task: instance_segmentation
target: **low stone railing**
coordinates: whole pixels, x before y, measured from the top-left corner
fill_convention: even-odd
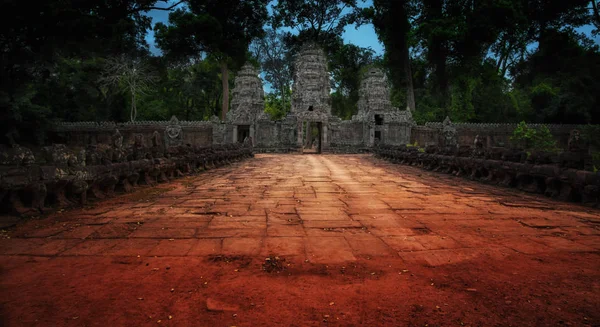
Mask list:
[[[364,146],[342,145],[332,144],[326,152],[328,153],[337,154],[355,154],[370,153],[371,151],[370,147]]]
[[[258,147],[254,147],[253,152],[256,153],[299,153],[301,149],[294,147],[283,147],[285,146],[279,147],[266,147],[256,146]]]
[[[470,147],[461,147],[448,150],[432,146],[424,148],[401,146],[387,146],[383,145],[373,149],[375,156],[395,163],[420,167],[425,169],[464,177],[481,182],[515,188],[528,192],[541,194],[564,201],[580,202],[592,206],[598,206],[600,198],[600,172],[590,171],[591,157],[584,151],[567,151],[557,154],[539,152],[529,153],[519,150],[502,148],[474,149]]]
[[[252,147],[234,144],[206,147],[176,146],[164,150],[160,147],[151,148],[141,147],[125,150],[119,147],[101,146],[89,146],[84,149],[71,149],[59,144],[41,149],[42,158],[36,158],[30,150],[17,145],[10,148],[0,149],[0,209],[2,214],[26,216],[31,215],[38,215],[53,209],[85,204],[89,196],[101,199],[119,192],[130,192],[139,185],[154,186],[158,183],[167,182],[177,177],[221,166],[253,156]]]

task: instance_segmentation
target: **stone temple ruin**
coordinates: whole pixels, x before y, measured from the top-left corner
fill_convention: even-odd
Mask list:
[[[227,123],[233,126],[232,131],[232,143],[243,142],[248,138],[252,143],[255,138],[255,123],[259,116],[264,113],[264,94],[262,82],[259,77],[258,71],[251,65],[247,62],[236,76],[231,104],[231,110],[227,115]]]
[[[282,120],[273,121],[264,111],[264,91],[258,70],[249,64],[244,65],[236,77],[230,111],[224,122],[215,117],[208,121],[181,121],[174,117],[167,121],[144,121],[124,123],[104,122],[66,122],[53,126],[49,138],[50,145],[36,149],[28,149],[15,143],[8,147],[0,148],[0,207],[4,213],[41,212],[48,206],[63,207],[73,203],[84,203],[88,196],[100,198],[120,190],[127,192],[139,183],[153,185],[184,174],[212,168],[249,157],[256,152],[309,152],[350,153],[371,152],[384,159],[466,177],[486,183],[503,185],[568,200],[598,205],[600,201],[600,172],[594,171],[590,154],[580,140],[579,125],[546,125],[562,149],[562,153],[527,152],[509,147],[511,135],[517,124],[456,124],[449,120],[416,125],[410,111],[392,107],[388,82],[384,72],[376,68],[368,68],[360,87],[358,113],[348,121],[332,115],[329,78],[324,51],[315,45],[306,45],[296,57],[291,110]]]
[[[360,152],[378,143],[395,144],[405,144],[410,141],[411,126],[415,125],[409,110],[401,111],[391,106],[389,86],[384,72],[374,67],[368,71],[361,86],[359,105],[359,113],[350,121],[343,121],[331,113],[331,102],[329,74],[327,70],[327,62],[324,51],[311,43],[303,48],[296,58],[294,65],[294,80],[292,92],[291,112],[282,121],[271,121],[265,114],[259,115],[256,124],[256,151],[275,152],[303,152],[314,145],[316,152]],[[249,92],[238,92],[243,95]]]
[[[368,128],[368,135],[364,135],[364,140],[368,140],[367,145],[372,146],[376,143],[395,144],[397,145],[410,143],[410,138],[411,128],[414,124],[411,111],[407,108],[404,112],[391,106],[390,91],[387,78],[382,70],[375,68],[370,68],[366,74],[361,84],[359,95],[358,107],[359,111],[357,115],[353,117],[353,121],[357,121],[367,124]]]

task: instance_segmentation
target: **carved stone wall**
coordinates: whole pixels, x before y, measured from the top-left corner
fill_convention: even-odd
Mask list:
[[[340,121],[342,122],[334,123],[330,124],[329,132],[331,143],[331,148],[340,147],[362,147],[366,146],[363,129],[364,129],[366,125],[362,123],[358,122],[348,121]]]
[[[52,126],[49,136],[49,143],[61,143],[70,146],[77,146],[84,147],[88,145],[102,144],[103,143],[107,144],[111,143],[111,136],[117,128],[123,137],[123,143],[127,145],[134,143],[136,134],[142,134],[144,141],[144,146],[152,146],[151,141],[155,131],[160,134],[164,145],[167,129],[170,129],[172,135],[178,134],[175,140],[184,144],[190,144],[194,146],[209,146],[213,144],[212,129],[212,125],[210,122],[196,121],[179,121],[172,118],[171,121],[145,121],[121,123],[107,122],[88,122],[60,123]],[[175,133],[178,129],[177,125],[181,129],[179,133]]]
[[[472,145],[477,134],[485,147],[510,146],[510,138],[518,124],[497,124],[475,123],[453,123],[457,134],[457,141],[459,146]],[[415,126],[412,130],[410,143],[416,142],[422,146],[443,144],[443,123],[437,122],[431,122],[420,126]],[[550,124],[546,125],[557,142],[557,146],[566,150],[569,137],[570,131],[574,129],[582,130],[583,126],[577,125],[566,125]],[[543,125],[542,124],[527,124],[530,128],[537,128]]]
[[[410,142],[411,131],[413,126],[411,124],[403,123],[392,122],[384,125],[383,140],[383,144],[396,145],[404,145]]]
[[[288,152],[297,150],[297,134],[296,121],[293,116],[287,116],[284,120],[276,121],[265,119],[256,120],[256,130],[255,151],[260,152]]]
[[[83,148],[79,146],[69,147],[63,144],[55,144],[32,150],[13,144],[10,149],[0,145],[0,215],[38,215],[54,208],[70,207],[76,204],[85,204],[89,196],[101,199],[120,191],[130,192],[141,183],[152,187],[160,182],[166,182],[176,177],[222,166],[252,156],[252,147],[243,144],[207,146],[174,145],[163,147],[161,143],[161,134],[155,131],[147,141],[141,133],[134,135],[133,145],[123,144],[123,136],[119,130],[114,129],[108,143],[91,144]],[[168,131],[170,139],[177,139],[180,134],[175,130]]]
[[[484,148],[478,141],[470,146],[463,146],[456,148],[452,151],[448,151],[445,146],[435,146],[431,145],[424,148],[412,146],[398,146],[382,145],[373,149],[376,156],[396,163],[420,167],[429,170],[451,174],[455,176],[462,176],[480,182],[508,187],[514,187],[527,192],[538,193],[561,200],[579,202],[596,207],[600,205],[600,173],[592,170],[592,157],[577,147],[559,153],[535,151],[528,153],[524,151],[500,147]]]

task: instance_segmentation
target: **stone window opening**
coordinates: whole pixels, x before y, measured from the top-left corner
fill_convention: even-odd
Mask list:
[[[314,109],[312,105],[310,107],[309,105],[308,111],[312,112],[313,110],[314,112]]]
[[[375,115],[375,124],[378,125],[383,125],[383,122],[384,120],[382,115]]]

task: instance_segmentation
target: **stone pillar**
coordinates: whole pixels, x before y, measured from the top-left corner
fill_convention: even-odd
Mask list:
[[[238,127],[237,125],[233,125],[233,128],[232,143],[234,143],[234,144],[238,142]]]
[[[306,146],[310,146],[312,141],[312,135],[311,123],[309,122],[307,122],[306,129],[306,136],[304,141],[304,145]]]
[[[322,135],[321,140],[321,150],[323,151],[329,148],[328,135],[328,128],[327,124],[323,123],[322,126],[321,131]]]
[[[253,124],[251,125],[250,126],[250,130],[249,134],[251,138],[253,148],[255,145],[255,141],[256,143],[255,138],[256,140],[255,133],[255,125]]]
[[[298,130],[297,137],[297,145],[301,147],[302,149],[303,145],[303,121],[298,121],[297,126]]]

